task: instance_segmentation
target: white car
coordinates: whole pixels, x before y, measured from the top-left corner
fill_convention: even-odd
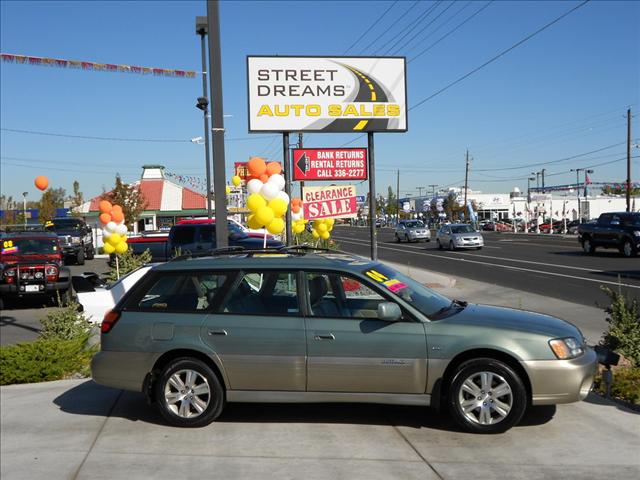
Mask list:
[[[127,274],[116,281],[104,287],[92,287],[92,291],[78,291],[77,296],[78,302],[82,305],[85,316],[89,321],[97,324],[101,323],[106,312],[112,309],[115,305],[133,285],[134,285],[156,264],[147,264]]]

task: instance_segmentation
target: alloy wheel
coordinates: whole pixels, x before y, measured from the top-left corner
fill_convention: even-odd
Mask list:
[[[493,425],[499,423],[507,417],[513,406],[513,393],[511,387],[504,377],[495,373],[487,371],[472,373],[462,384],[458,393],[458,402],[461,409],[467,419],[476,424],[483,425]]]
[[[176,415],[182,418],[195,418],[202,414],[207,408],[211,399],[211,389],[206,378],[197,371],[188,369],[176,371],[166,382],[164,389],[164,400],[168,409]]]

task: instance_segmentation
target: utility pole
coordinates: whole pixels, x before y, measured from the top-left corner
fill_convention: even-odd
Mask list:
[[[469,153],[467,148],[466,152],[465,167],[465,176],[464,197],[464,205],[466,209],[467,204],[467,200],[468,180],[469,160]]]
[[[630,201],[631,193],[631,110],[630,107],[627,111],[627,169],[626,192],[626,212],[631,212],[631,205]]]
[[[435,188],[439,185],[435,184],[429,184],[428,186],[431,188],[432,192],[432,196],[435,196],[436,191]]]
[[[298,134],[298,148],[301,149],[303,148],[303,133],[301,132],[299,133]],[[303,194],[304,182],[302,179],[300,182],[300,196],[301,200],[303,198]]]
[[[540,173],[541,173],[541,182],[542,192],[543,194],[546,193],[545,188],[545,173],[546,169],[543,168]]]
[[[399,196],[400,192],[399,190],[400,180],[400,172],[401,171],[397,170],[397,176],[396,197],[396,223],[399,222],[400,216],[400,200]]]
[[[198,101],[197,108],[203,109],[204,125],[204,132],[206,176],[207,200],[207,218],[212,219],[212,212],[211,208],[212,200],[211,172],[209,132],[209,123],[208,119],[209,113],[208,107],[207,76],[207,67],[205,41],[205,37],[207,34],[207,17],[199,16],[196,19],[196,34],[201,37],[202,74],[203,92],[202,96]]]
[[[221,62],[220,26],[219,9],[219,0],[207,0],[207,20],[209,47],[210,84],[213,148],[214,178],[216,225],[216,248],[228,247],[228,233],[226,197],[224,130]]]
[[[416,187],[416,189],[417,189],[419,193],[418,194],[420,198],[422,195],[422,190],[426,190],[426,188],[424,187]]]

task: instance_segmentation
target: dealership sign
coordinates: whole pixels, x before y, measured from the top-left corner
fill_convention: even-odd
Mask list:
[[[293,149],[293,180],[367,180],[367,148],[314,148],[312,149]]]
[[[331,133],[361,131],[365,132],[403,132],[407,130],[405,57],[286,57],[248,56],[247,61],[249,116],[249,132],[326,132]]]
[[[357,217],[357,202],[356,189],[354,185],[349,185],[337,186],[336,185],[323,187],[303,187],[303,205],[304,219],[311,220],[326,218],[353,218]]]

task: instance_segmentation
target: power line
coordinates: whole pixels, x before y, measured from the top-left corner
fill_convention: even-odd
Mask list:
[[[445,39],[456,31],[461,27],[480,13],[488,7],[495,0],[491,0],[479,9],[464,20],[459,24],[426,48],[412,58],[407,61],[407,63],[410,63],[429,51],[439,43]]]
[[[361,40],[365,37],[367,33],[373,29],[386,15],[398,2],[400,0],[396,0],[377,18],[371,26],[364,30],[362,34],[357,38],[349,48],[347,48],[343,54],[344,55],[350,50]]]
[[[428,17],[440,4],[443,0],[439,0],[429,7],[421,14],[417,17],[405,27],[405,33],[400,32],[394,37],[388,42],[396,41],[386,49],[382,54],[385,55],[392,50],[407,36],[416,28],[420,25],[420,23]],[[378,54],[384,47],[380,47],[374,54]]]
[[[584,1],[553,20],[527,36],[508,48],[499,53],[484,63],[427,97],[423,99],[408,109],[409,111],[418,107],[449,89],[500,58],[510,52],[561,20],[570,14],[587,4],[591,0],[584,0]]]
[[[368,49],[372,46],[381,38],[388,33],[393,31],[392,27],[402,20],[412,9],[420,3],[420,0],[416,0],[405,12],[401,14],[401,16],[396,19],[388,28],[375,38],[375,39],[362,49],[360,50],[360,54],[364,53]]]
[[[439,14],[423,27],[404,43],[399,47],[395,49],[394,54],[396,54],[406,46],[435,22],[449,9],[455,4],[454,0],[452,0]]]

